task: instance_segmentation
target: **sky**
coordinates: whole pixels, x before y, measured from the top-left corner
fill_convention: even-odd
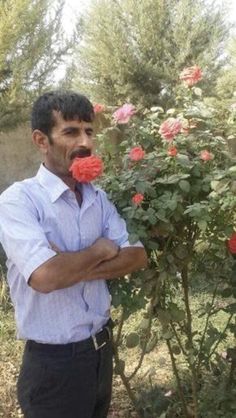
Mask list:
[[[66,32],[70,33],[73,28],[76,21],[79,15],[84,12],[90,3],[91,0],[65,0],[65,3],[63,15],[63,25],[66,31]]]
[[[66,31],[70,32],[72,27],[76,20],[76,16],[77,18],[86,8],[90,4],[91,0],[65,0],[64,17],[63,22],[64,20],[64,26]],[[223,2],[224,4],[228,2],[230,5],[231,12],[229,17],[230,21],[232,21],[236,23],[236,0],[216,0],[218,4]]]

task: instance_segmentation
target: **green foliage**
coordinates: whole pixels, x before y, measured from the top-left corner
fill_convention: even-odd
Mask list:
[[[55,1],[53,6],[49,0],[0,0],[0,130],[14,128],[16,124],[25,120],[28,116],[28,107],[34,97],[41,92],[52,83],[54,70],[57,68],[70,45],[64,38],[61,26],[61,16],[63,5],[63,0]]]
[[[105,0],[97,0],[92,3],[89,11],[84,20],[84,31],[83,42],[79,45],[78,56],[75,62],[75,76],[73,82],[74,86],[85,92],[89,92],[94,101],[101,101],[108,104],[116,104],[128,100],[135,103],[139,102],[146,106],[169,103],[173,97],[173,88],[178,81],[177,75],[182,68],[196,63],[205,69],[205,89],[211,92],[219,71],[224,61],[222,52],[226,41],[229,35],[229,24],[226,20],[227,9],[224,4],[219,8],[215,2],[209,2],[205,0],[181,0],[173,2],[172,0],[124,0],[113,1]]]
[[[220,76],[217,82],[217,86],[216,91],[220,98],[223,99],[231,99],[232,97],[233,92],[236,92],[236,38],[234,37],[230,42],[228,49],[228,56],[229,56],[228,60],[228,64],[225,69],[221,71]]]

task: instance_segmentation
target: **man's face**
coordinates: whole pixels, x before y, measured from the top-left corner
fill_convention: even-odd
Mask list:
[[[61,176],[71,176],[69,170],[74,158],[80,156],[82,157],[91,155],[93,147],[93,128],[91,122],[72,120],[67,121],[63,119],[60,113],[54,111],[55,124],[49,136],[44,161],[46,167],[51,171],[60,177]]]

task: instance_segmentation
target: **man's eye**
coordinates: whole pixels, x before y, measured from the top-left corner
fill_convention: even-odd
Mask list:
[[[77,135],[78,134],[77,130],[71,129],[72,130],[67,130],[65,133],[65,135],[71,136],[72,135]]]

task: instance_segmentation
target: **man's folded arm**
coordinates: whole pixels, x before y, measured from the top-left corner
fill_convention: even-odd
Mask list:
[[[119,247],[111,241],[105,238],[100,238],[91,246],[86,249],[76,252],[59,252],[56,256],[52,257],[35,269],[30,276],[28,283],[33,289],[43,293],[48,293],[52,291],[69,287],[83,280],[86,275],[91,270],[101,263],[116,256],[119,250]]]
[[[71,286],[81,281],[86,281],[96,279],[111,279],[119,277],[145,267],[147,263],[147,258],[145,250],[141,247],[129,247],[119,250],[117,245],[107,239],[101,238],[93,245],[87,249],[79,252],[73,252],[61,253],[45,262],[33,272],[29,280],[29,284],[33,289],[43,293],[46,293]]]

